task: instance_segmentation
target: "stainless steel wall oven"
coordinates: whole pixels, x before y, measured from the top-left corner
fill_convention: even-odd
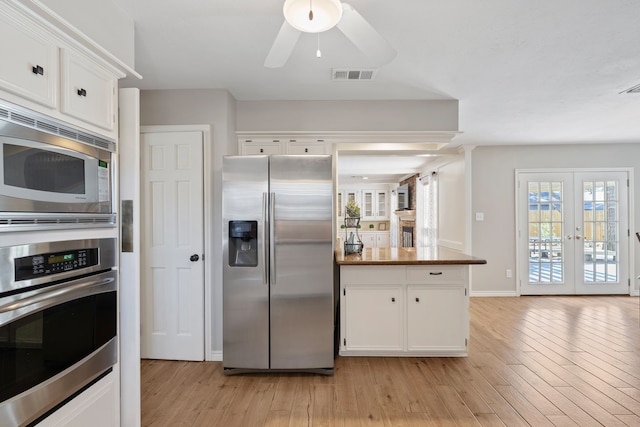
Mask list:
[[[114,142],[59,123],[26,109],[0,101],[0,231],[12,231],[24,229],[38,229],[79,227],[115,226],[115,218],[113,198],[113,183],[114,179],[113,162],[115,147]]]
[[[110,372],[117,359],[117,253],[116,238],[64,241],[13,246],[0,248],[0,419],[16,426],[26,426],[37,422]]]

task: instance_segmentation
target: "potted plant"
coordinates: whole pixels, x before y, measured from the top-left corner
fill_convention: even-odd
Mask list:
[[[345,216],[351,218],[359,218],[360,216],[360,208],[352,198],[351,200],[349,200],[345,207]]]

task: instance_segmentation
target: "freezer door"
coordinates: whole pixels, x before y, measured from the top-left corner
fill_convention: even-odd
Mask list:
[[[271,307],[271,369],[308,369],[333,367],[333,282],[332,223],[333,201],[332,164],[331,156],[271,156],[270,171],[270,180],[272,211]]]
[[[223,228],[223,368],[269,369],[269,295],[268,276],[267,213],[266,204],[268,197],[268,156],[230,156],[223,159],[223,204],[222,208]]]

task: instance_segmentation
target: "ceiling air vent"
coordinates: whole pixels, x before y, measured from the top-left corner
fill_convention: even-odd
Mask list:
[[[362,69],[358,70],[340,69],[332,69],[332,80],[337,81],[369,81],[374,79],[376,74],[377,70],[373,69]]]

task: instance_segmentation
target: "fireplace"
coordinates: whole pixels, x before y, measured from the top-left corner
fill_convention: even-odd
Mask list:
[[[397,237],[397,246],[403,248],[414,248],[417,242],[416,235],[416,186],[418,175],[414,175],[400,182],[399,185],[408,187],[409,208],[397,209],[395,212],[398,218]]]
[[[402,241],[402,247],[406,248],[408,247],[412,247],[414,246],[413,241],[413,237],[414,227],[410,226],[402,226],[402,235],[401,233]]]

